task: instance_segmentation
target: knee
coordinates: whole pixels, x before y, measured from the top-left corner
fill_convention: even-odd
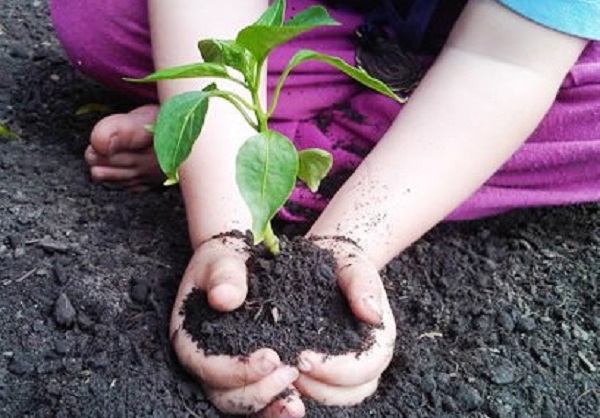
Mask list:
[[[140,77],[146,75],[153,70],[149,32],[147,20],[146,0],[107,0],[99,2],[94,0],[54,0],[51,4],[51,15],[56,34],[73,66],[88,76],[112,88],[142,96],[151,96],[155,94],[147,87],[133,86],[123,81],[122,77]]]

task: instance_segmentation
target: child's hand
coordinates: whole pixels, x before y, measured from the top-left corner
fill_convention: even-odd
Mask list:
[[[184,299],[194,287],[207,292],[209,302],[213,308],[223,311],[233,310],[243,303],[247,292],[245,263],[248,256],[245,245],[241,239],[228,237],[209,240],[196,249],[180,285],[171,320],[172,343],[182,365],[202,383],[206,394],[217,408],[224,412],[232,414],[246,414],[259,411],[261,417],[304,417],[304,406],[295,392],[283,399],[272,402],[273,398],[292,385],[299,373],[296,368],[283,365],[275,351],[265,348],[251,354],[247,360],[228,356],[206,356],[182,329],[183,316],[179,314]]]
[[[303,352],[300,356],[299,368],[302,373],[294,385],[303,395],[310,397],[323,404],[330,405],[350,405],[360,403],[376,390],[380,377],[391,361],[396,335],[396,326],[386,293],[376,268],[354,244],[328,239],[317,239],[316,244],[334,252],[338,265],[336,273],[340,287],[345,294],[354,313],[360,320],[373,324],[382,324],[381,328],[375,330],[375,342],[371,348],[357,357],[356,353],[334,356],[307,351]]]

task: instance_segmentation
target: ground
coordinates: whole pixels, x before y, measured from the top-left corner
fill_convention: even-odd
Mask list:
[[[189,255],[183,207],[177,190],[134,196],[119,189],[90,184],[82,157],[89,131],[99,114],[75,115],[77,109],[92,102],[111,106],[114,112],[127,106],[72,70],[58,47],[48,19],[46,3],[38,0],[11,0],[0,3],[0,123],[9,126],[22,140],[0,142],[0,417],[165,417],[218,416],[191,379],[180,369],[168,344],[167,322],[176,287]],[[600,417],[600,309],[598,284],[600,271],[600,205],[521,211],[478,222],[442,224],[390,263],[383,274],[397,318],[399,336],[392,365],[385,373],[378,393],[358,408],[310,408],[310,416],[359,417],[474,417],[513,418]]]

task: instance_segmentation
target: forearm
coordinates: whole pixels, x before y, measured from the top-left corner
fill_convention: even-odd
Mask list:
[[[567,39],[562,45],[564,54],[553,57],[532,57],[515,48],[496,56],[486,54],[486,40],[481,40],[487,22],[481,20],[482,7],[502,7],[481,1],[466,9],[467,16],[461,20],[463,25],[472,24],[469,19],[479,19],[473,34],[468,27],[458,27],[455,35],[385,136],[333,199],[327,209],[311,229],[311,233],[320,235],[341,234],[356,240],[379,268],[439,222],[471,194],[497,170],[524,141],[535,128],[552,102],[564,74],[584,46],[584,41]],[[566,37],[535,25],[531,36],[540,48],[547,48]],[[507,31],[517,30],[523,37],[523,24],[528,31],[533,24],[511,16],[506,24],[520,26]]]
[[[215,234],[233,229],[248,229],[251,225],[250,216],[240,195],[235,180],[235,162],[237,151],[244,140],[255,133],[235,108],[229,103],[217,98],[211,100],[203,131],[190,156],[180,170],[180,184],[185,201],[191,240],[194,247]],[[196,62],[201,60],[197,47],[198,40],[207,38],[234,39],[240,29],[256,20],[268,5],[268,0],[243,0],[218,2],[194,0],[180,0],[172,2],[161,0],[150,0],[149,5],[149,16],[151,28],[154,61],[157,69]],[[159,83],[159,95],[161,102],[184,91],[199,90],[213,79],[185,79]],[[218,80],[219,87],[247,97],[242,87],[234,83]],[[264,90],[261,94],[264,101]]]

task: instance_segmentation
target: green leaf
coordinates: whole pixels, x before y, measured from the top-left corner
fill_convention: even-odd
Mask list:
[[[211,84],[202,91],[192,91],[175,96],[163,103],[154,127],[154,146],[161,169],[167,176],[166,185],[175,184],[178,180],[178,170],[180,166],[190,154],[193,145],[200,133],[203,126],[208,107],[208,101],[211,91],[215,90],[215,85]]]
[[[154,123],[150,123],[152,124],[148,124],[144,125],[144,129],[148,132],[153,135],[155,134],[155,128],[156,124]]]
[[[227,40],[221,40],[207,39],[199,41],[198,47],[203,58],[206,63],[219,64],[230,67],[240,72],[249,84],[253,85],[256,72],[257,63],[251,52],[242,46],[237,44],[233,41]]]
[[[278,46],[287,42],[305,32],[318,27],[327,26],[338,25],[339,23],[330,17],[325,8],[321,6],[311,6],[296,15],[282,26],[251,25],[241,30],[237,35],[236,42],[251,51],[259,64],[263,63],[269,53]]]
[[[135,82],[153,82],[161,80],[189,78],[210,77],[224,78],[231,79],[224,65],[213,63],[194,63],[181,66],[163,69],[155,72],[143,78],[139,79],[125,78],[126,81]]]
[[[236,161],[236,179],[240,192],[252,214],[254,242],[259,243],[263,240],[270,221],[289,197],[295,184],[299,166],[298,154],[295,147],[289,139],[281,134],[273,131],[266,131],[250,138],[243,144],[238,153]]]
[[[299,167],[298,176],[308,187],[313,193],[316,193],[322,180],[326,177],[332,166],[333,162],[333,158],[331,154],[323,149],[313,148],[299,151]]]
[[[310,27],[310,29],[323,26],[335,26],[341,24],[331,17],[325,8],[321,6],[311,6],[301,11],[289,19],[283,26],[290,27]]]
[[[285,0],[275,0],[267,9],[263,14],[253,25],[270,26],[280,26],[283,24],[285,8]]]
[[[268,115],[272,114],[285,80],[294,67],[304,62],[312,60],[320,61],[331,65],[335,67],[357,81],[364,85],[401,103],[405,101],[394,93],[385,83],[371,76],[363,70],[350,65],[340,58],[326,55],[310,50],[299,50],[292,58],[285,69],[282,73],[274,90]]]
[[[88,103],[76,109],[75,115],[79,116],[86,115],[92,113],[110,113],[113,109],[108,105],[100,103]]]
[[[6,137],[10,139],[18,139],[18,136],[9,130],[9,129],[2,125],[0,125],[0,137],[2,136]]]

